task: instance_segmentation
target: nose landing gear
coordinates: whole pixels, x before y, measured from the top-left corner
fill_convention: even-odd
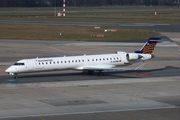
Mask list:
[[[19,74],[15,73],[14,74],[14,78],[17,79],[19,77],[17,75]]]
[[[19,74],[15,73],[14,74],[14,78],[17,79],[19,77],[17,75]]]
[[[13,75],[16,80],[18,78],[17,74],[18,75],[17,73],[9,73],[7,74]]]

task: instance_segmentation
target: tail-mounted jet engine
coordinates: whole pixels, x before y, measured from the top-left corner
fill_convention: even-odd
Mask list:
[[[127,55],[126,53],[126,57],[128,61],[131,61],[141,59],[143,56],[140,55],[135,53],[128,53]]]

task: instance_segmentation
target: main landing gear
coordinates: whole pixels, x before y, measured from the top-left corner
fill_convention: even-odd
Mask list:
[[[94,73],[94,71],[92,70],[88,70],[88,74],[91,75],[95,74]]]
[[[98,70],[100,71],[97,71],[98,76],[102,76],[103,74],[102,70]],[[95,71],[91,70],[88,70],[88,73],[89,75],[93,75]]]
[[[102,76],[103,74],[103,72],[102,71],[98,71],[98,76]]]

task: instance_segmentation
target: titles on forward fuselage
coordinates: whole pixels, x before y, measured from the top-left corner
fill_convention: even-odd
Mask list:
[[[38,60],[38,62],[52,62],[54,60],[52,59],[49,59],[45,60]]]

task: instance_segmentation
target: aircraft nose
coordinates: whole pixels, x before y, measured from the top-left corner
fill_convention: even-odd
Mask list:
[[[9,72],[14,72],[12,67],[10,67],[6,69],[5,72],[11,73]]]
[[[6,69],[5,72],[10,72],[10,70],[11,72],[10,67]]]

